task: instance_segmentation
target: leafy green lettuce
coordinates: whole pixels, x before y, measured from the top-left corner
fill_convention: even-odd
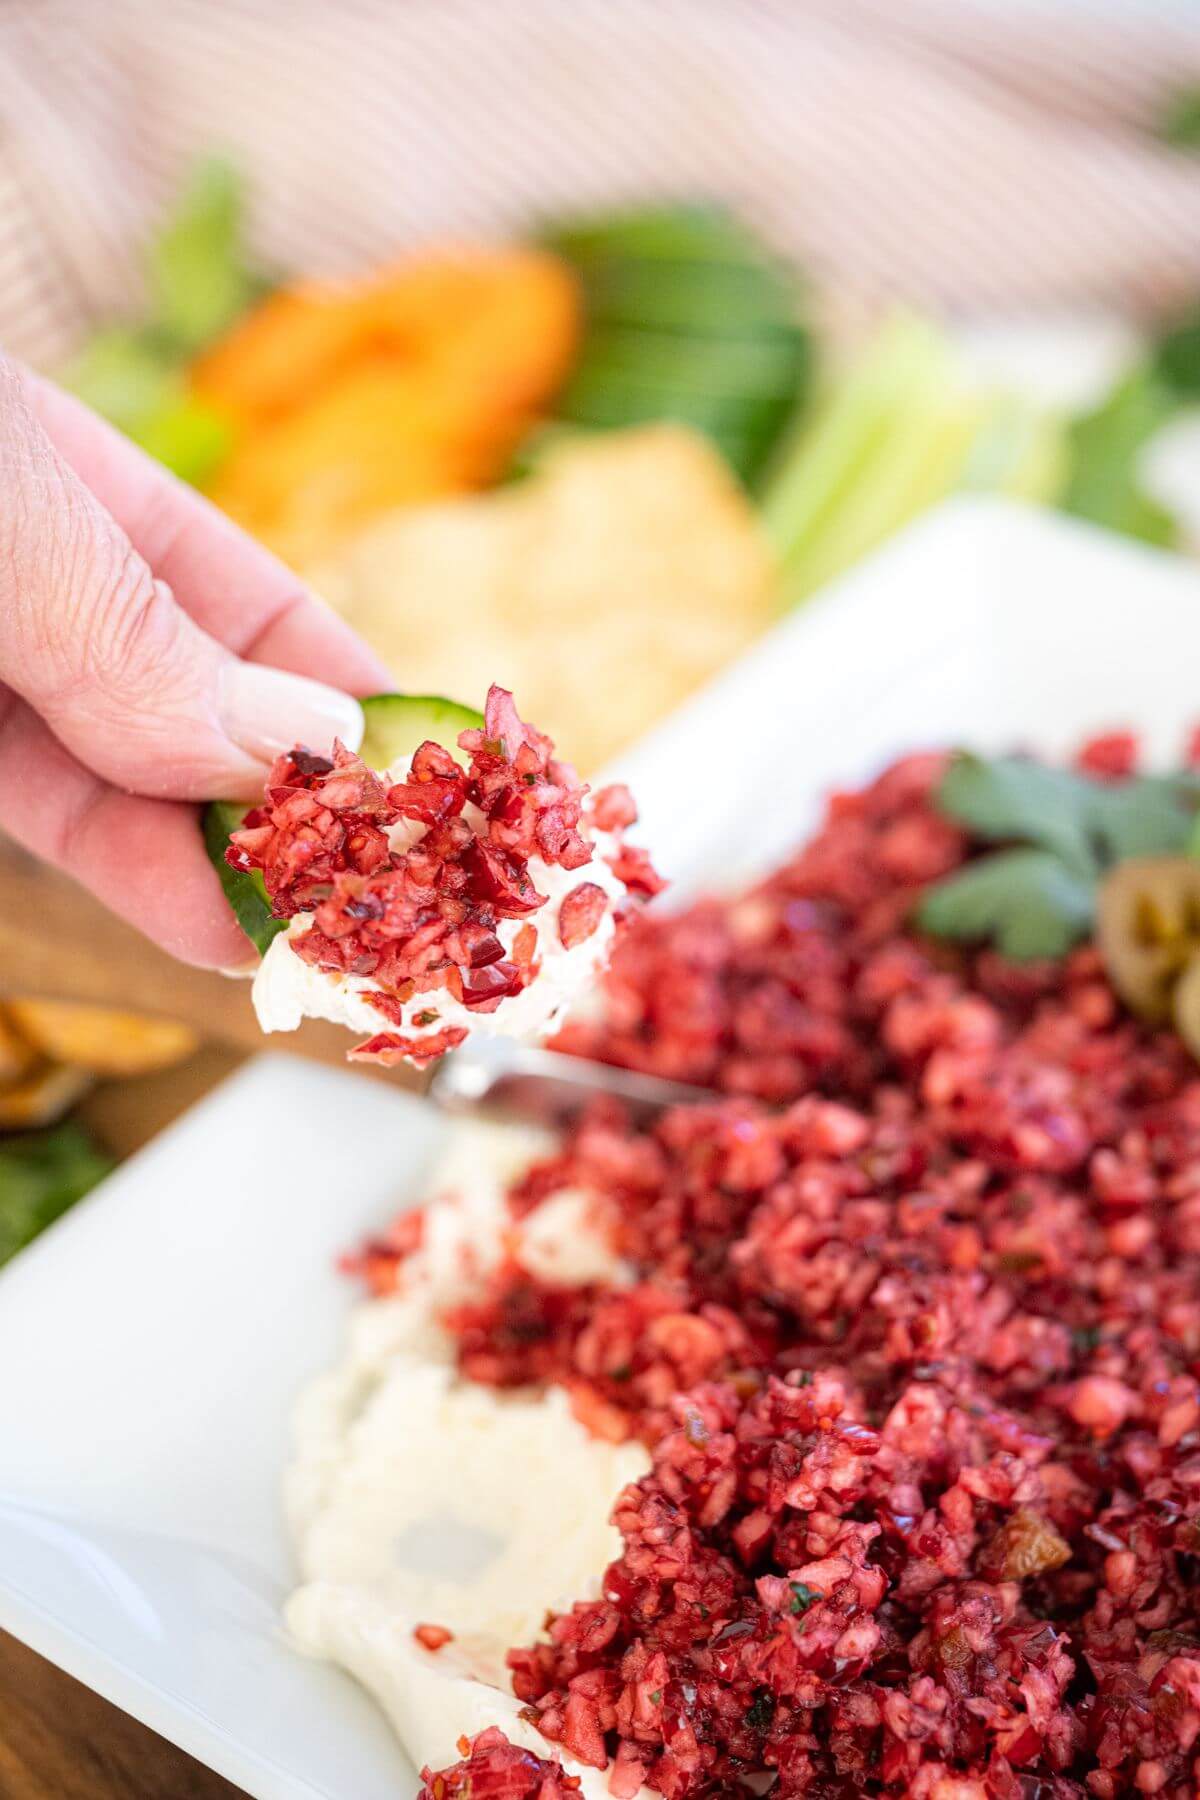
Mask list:
[[[79,1125],[67,1122],[55,1128],[0,1140],[0,1265],[12,1257],[95,1186],[114,1167],[113,1160],[100,1149]]]

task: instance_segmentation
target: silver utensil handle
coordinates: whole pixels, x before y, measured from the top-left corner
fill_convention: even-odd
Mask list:
[[[721,1097],[709,1090],[644,1075],[531,1046],[516,1040],[476,1036],[441,1060],[432,1077],[428,1096],[446,1111],[497,1114],[550,1125],[570,1123],[594,1098],[608,1096],[621,1102],[637,1122],[646,1122],[668,1107],[712,1102]]]

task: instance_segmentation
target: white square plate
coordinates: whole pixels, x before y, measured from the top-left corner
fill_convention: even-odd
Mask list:
[[[442,1128],[422,1104],[357,1078],[272,1056],[257,1061],[179,1122],[7,1268],[0,1285],[0,1624],[263,1800],[392,1800],[414,1791],[413,1772],[368,1701],[344,1676],[292,1653],[277,1624],[290,1573],[277,1505],[290,1396],[335,1354],[351,1288],[334,1274],[333,1259],[415,1190]],[[927,519],[789,621],[622,762],[642,806],[644,840],[682,888],[733,881],[780,856],[811,826],[823,793],[911,747],[955,742],[1064,751],[1096,727],[1136,725],[1156,760],[1171,759],[1200,710],[1200,576],[1186,565],[1042,514],[993,502],[960,502]]]

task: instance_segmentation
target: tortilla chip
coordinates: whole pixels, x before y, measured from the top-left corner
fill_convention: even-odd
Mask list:
[[[602,765],[735,657],[774,620],[777,605],[773,560],[751,504],[712,445],[684,426],[658,424],[557,443],[527,480],[482,496],[396,510],[366,529],[336,556],[308,571],[310,583],[360,630],[409,690],[471,695],[497,681],[514,691],[521,709],[554,738],[564,756],[587,773]]]
[[[43,1065],[38,1071],[0,1093],[0,1130],[25,1130],[51,1125],[68,1112],[92,1085],[93,1077],[88,1070],[62,1065]]]
[[[34,1047],[18,1030],[14,1022],[0,1009],[0,1086],[18,1080],[27,1074],[39,1059],[38,1054]]]
[[[198,1046],[197,1036],[187,1027],[172,1021],[150,1019],[129,1013],[57,1001],[26,998],[8,1002],[8,1015],[21,1034],[48,1059],[76,1066],[96,1075],[128,1076],[168,1067],[188,1057]]]

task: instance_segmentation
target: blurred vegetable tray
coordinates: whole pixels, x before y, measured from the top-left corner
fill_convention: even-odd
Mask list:
[[[1142,488],[1139,462],[1149,438],[1200,396],[1200,313],[1167,323],[1098,406],[1074,418],[977,379],[943,327],[913,315],[884,318],[850,351],[818,342],[805,283],[737,218],[716,205],[666,203],[538,224],[523,243],[425,249],[351,281],[315,282],[257,268],[244,247],[242,183],[225,162],[198,166],[172,214],[146,247],[143,315],[105,326],[59,378],[287,560],[361,630],[408,689],[470,696],[500,678],[588,771],[608,759],[739,652],[772,621],[928,505],[964,486],[1024,495],[1162,544],[1179,541],[1178,521]],[[0,1129],[56,1117],[95,1074],[82,1014],[64,1035],[17,1003],[0,1020]],[[70,1126],[45,1139],[10,1139],[4,1165],[13,1195],[5,1254],[108,1165]]]

